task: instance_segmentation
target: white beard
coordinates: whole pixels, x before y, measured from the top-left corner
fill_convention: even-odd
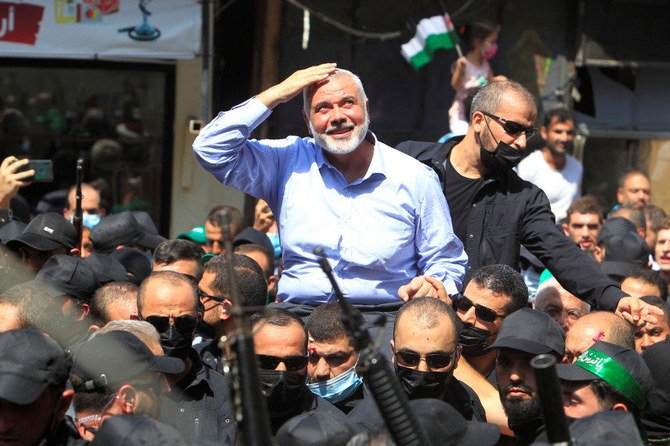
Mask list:
[[[351,153],[361,144],[367,134],[368,129],[367,114],[366,117],[365,122],[356,128],[354,128],[352,134],[346,138],[334,138],[326,133],[330,130],[329,128],[325,133],[318,133],[314,128],[311,121],[309,123],[309,129],[311,133],[318,145],[328,152],[333,154],[340,155]]]

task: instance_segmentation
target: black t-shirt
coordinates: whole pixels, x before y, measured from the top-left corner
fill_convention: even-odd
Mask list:
[[[480,185],[484,182],[484,178],[471,179],[461,176],[454,168],[448,158],[444,161],[445,173],[445,193],[450,211],[454,232],[459,239],[465,244],[467,233],[467,224],[470,207],[476,194],[479,189]]]

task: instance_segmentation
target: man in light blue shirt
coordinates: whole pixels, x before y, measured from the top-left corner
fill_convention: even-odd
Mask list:
[[[444,288],[450,296],[460,289],[467,258],[460,240],[454,235],[447,205],[436,175],[432,169],[380,142],[369,131],[368,101],[359,78],[346,70],[336,69],[336,64],[324,64],[298,71],[285,80],[229,111],[221,113],[201,131],[193,146],[197,160],[222,183],[267,201],[277,219],[281,237],[284,267],[279,285],[278,301],[317,306],[332,297],[332,287],[316,260],[313,249],[318,246],[323,247],[344,295],[354,304],[375,305],[401,302],[416,296],[444,296]],[[251,132],[269,116],[274,107],[302,93],[304,98],[303,116],[311,134],[311,138],[288,137],[280,140],[249,140]]]

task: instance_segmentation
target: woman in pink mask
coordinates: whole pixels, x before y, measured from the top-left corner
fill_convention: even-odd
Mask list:
[[[465,101],[469,94],[494,80],[505,80],[505,76],[498,76],[494,77],[488,60],[495,56],[497,49],[497,43],[500,27],[492,23],[483,21],[470,22],[458,31],[465,48],[466,54],[456,60],[452,68],[451,84],[456,92],[453,103],[449,111],[449,122],[451,135],[463,135],[467,132],[468,124],[468,117],[466,111]]]

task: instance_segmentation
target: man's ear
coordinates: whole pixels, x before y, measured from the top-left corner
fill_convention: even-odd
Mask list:
[[[461,355],[462,350],[462,346],[461,345],[457,345],[457,348],[456,348],[453,361],[454,361],[454,365],[452,369],[452,373],[458,366],[458,365]]]
[[[544,126],[543,125],[540,129],[540,135],[544,141],[547,141],[548,139],[548,129]]]
[[[565,235],[569,237],[569,233],[568,231],[569,227],[568,224],[564,223],[561,224],[561,225]]]
[[[395,352],[395,346],[394,341],[392,338],[390,341],[390,345],[391,351],[392,353]],[[392,354],[392,359],[392,364],[395,364],[395,354]]]
[[[137,393],[135,389],[129,384],[124,384],[117,392],[117,400],[121,407],[122,413],[127,414],[133,414],[136,401]]]
[[[229,311],[232,307],[232,303],[228,300],[227,299],[223,301],[219,307],[219,319],[223,321],[230,319],[232,316]]]
[[[311,134],[309,117],[308,116],[304,109],[302,111],[302,116],[304,121],[307,128],[307,132],[312,136]]]
[[[365,102],[365,106],[367,113],[367,123],[370,124],[371,122],[371,116],[369,106],[369,98],[366,98]]]
[[[615,403],[611,410],[616,411],[629,411],[627,407],[624,403]]]
[[[69,256],[80,258],[81,258],[81,250],[77,248],[72,248],[69,252]]]
[[[78,308],[80,309],[79,314],[78,320],[80,321],[85,319],[89,313],[90,311],[90,305],[86,303],[82,303],[80,307]]]
[[[471,122],[471,126],[477,133],[481,133],[484,129],[485,123],[485,117],[483,113],[479,111],[477,111],[472,114]]]
[[[56,415],[55,416],[57,421],[63,420],[67,411],[71,404],[74,394],[74,390],[70,389],[67,389],[63,391],[61,400],[59,406],[56,411]]]

